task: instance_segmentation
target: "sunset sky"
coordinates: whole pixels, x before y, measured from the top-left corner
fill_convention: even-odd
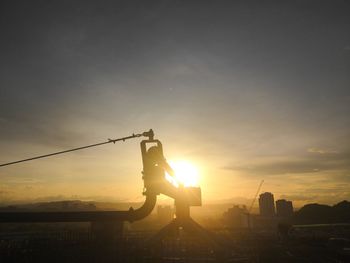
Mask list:
[[[335,203],[350,197],[350,3],[346,1],[220,1],[31,1],[0,1],[0,163],[71,148],[154,129],[157,138],[162,141],[167,160],[187,160],[198,167],[204,201],[231,200],[242,202],[253,197],[261,180],[266,180],[261,190],[273,192],[276,198],[287,198],[299,205],[310,202]],[[140,138],[122,143],[109,145],[46,159],[0,168],[0,202],[75,199],[113,201],[142,201]]]

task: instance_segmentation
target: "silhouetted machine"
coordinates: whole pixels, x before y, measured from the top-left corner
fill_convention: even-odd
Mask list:
[[[149,138],[141,142],[141,149],[143,165],[143,171],[144,189],[143,194],[146,198],[144,203],[140,208],[136,209],[131,208],[127,211],[86,211],[54,212],[0,212],[0,222],[70,222],[129,221],[131,222],[142,219],[149,215],[152,211],[156,203],[157,195],[162,194],[169,196],[175,200],[177,223],[185,221],[189,218],[189,206],[201,206],[201,190],[197,187],[191,187],[175,186],[166,179],[165,172],[174,177],[174,172],[164,157],[162,143],[158,140],[154,138],[154,131],[150,130],[143,133],[117,139],[105,142],[50,154],[31,158],[0,165],[0,167],[21,162],[42,158],[54,155],[92,147],[108,143],[116,143],[114,142],[144,136]]]

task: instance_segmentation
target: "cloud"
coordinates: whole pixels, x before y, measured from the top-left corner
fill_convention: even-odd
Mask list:
[[[330,176],[331,180],[334,180],[335,182],[342,183],[350,183],[350,171],[346,171],[345,173],[341,173],[331,174]]]
[[[327,170],[330,168],[327,164],[316,162],[309,161],[305,160],[279,160],[274,161],[269,161],[265,163],[257,162],[259,163],[252,163],[248,165],[240,166],[234,166],[224,167],[226,169],[243,172],[251,174],[273,175],[288,174],[313,173],[318,172],[322,170]]]
[[[317,148],[309,148],[308,151],[310,153],[326,154],[336,154],[339,152],[330,150],[325,150]]]
[[[0,143],[4,143],[16,145],[20,142],[29,142],[32,144],[37,144],[49,146],[68,146],[75,145],[77,141],[79,142],[84,140],[88,136],[78,131],[73,131],[72,129],[65,127],[68,125],[62,125],[63,121],[61,117],[51,115],[41,119],[32,119],[32,117],[27,118],[24,116],[13,119],[0,118],[0,123],[4,122],[4,124],[0,130]]]
[[[227,165],[224,169],[259,175],[273,175],[292,174],[315,173],[325,171],[350,171],[350,151],[340,152],[327,150],[323,150],[316,148],[310,148],[307,155],[284,157],[283,158],[279,157],[259,158],[241,165]]]
[[[311,195],[296,194],[293,194],[289,195],[281,195],[280,198],[283,199],[291,200],[296,201],[308,201],[315,200],[317,197],[317,195],[313,195],[309,196]]]

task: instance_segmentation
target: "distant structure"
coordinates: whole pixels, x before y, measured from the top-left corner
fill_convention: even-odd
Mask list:
[[[169,205],[166,206],[158,205],[157,210],[157,217],[159,222],[164,223],[168,223],[173,220],[174,216],[174,213],[172,207]]]
[[[232,206],[234,207],[228,209],[223,215],[223,218],[226,224],[230,227],[241,228],[245,228],[249,227],[249,223],[248,212],[246,206],[242,205],[244,206],[241,207],[237,205]]]
[[[269,192],[265,192],[265,193],[260,194],[259,199],[259,205],[260,215],[263,216],[267,217],[271,217],[275,216],[275,205],[274,198],[273,194]]]
[[[276,201],[276,208],[277,216],[282,217],[289,217],[293,215],[293,206],[292,201],[288,201],[284,199],[281,199]]]

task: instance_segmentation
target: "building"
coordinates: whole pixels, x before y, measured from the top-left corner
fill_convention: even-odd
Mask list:
[[[230,207],[225,213],[224,211],[223,217],[225,224],[230,227],[239,228],[245,228],[249,227],[249,215],[247,210],[245,206],[239,207],[238,205],[234,205],[231,209]]]
[[[276,208],[277,216],[282,217],[289,217],[293,215],[293,208],[292,201],[288,201],[284,199],[281,199],[276,201]]]
[[[274,197],[272,193],[266,192],[262,194],[260,194],[259,199],[259,205],[260,215],[263,216],[267,217],[271,217],[275,216],[275,206]]]

